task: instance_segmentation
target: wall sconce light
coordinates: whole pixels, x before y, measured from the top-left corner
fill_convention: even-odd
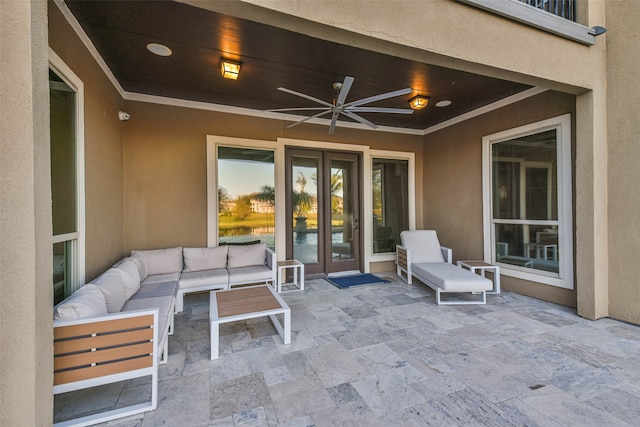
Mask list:
[[[221,57],[220,64],[220,70],[223,77],[226,78],[236,80],[239,75],[241,64],[242,63],[238,62],[222,58]]]
[[[424,108],[428,105],[429,96],[419,95],[415,96],[409,100],[409,102],[411,109],[415,110],[419,110]]]

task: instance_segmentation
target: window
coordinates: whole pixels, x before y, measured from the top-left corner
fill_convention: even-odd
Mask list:
[[[269,248],[275,249],[275,197],[274,174],[274,151],[239,147],[217,146],[218,217],[218,243],[244,243],[259,240],[267,244]]]
[[[373,157],[372,162],[372,213],[373,235],[373,254],[395,252],[396,245],[400,243],[400,232],[409,229],[409,193],[408,189],[409,179],[409,161],[402,159],[386,159]]]
[[[50,136],[53,239],[53,265],[52,278],[54,293],[54,304],[60,302],[84,283],[84,166],[83,143],[83,85],[76,75],[51,51],[51,67],[49,72],[50,92]]]
[[[485,211],[484,220],[485,258],[492,262],[501,265],[503,274],[566,288],[573,288],[571,160],[570,116],[566,115],[492,135],[483,138],[484,150],[484,189]]]

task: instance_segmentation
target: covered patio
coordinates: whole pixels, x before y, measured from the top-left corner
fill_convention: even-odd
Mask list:
[[[322,279],[308,280],[304,291],[282,294],[292,310],[292,343],[286,347],[267,318],[225,325],[221,330],[220,360],[209,361],[208,293],[187,295],[185,311],[176,316],[176,330],[169,342],[169,363],[160,367],[158,410],[108,424],[126,426],[324,426],[525,425],[530,426],[593,425],[621,426],[635,425],[640,414],[640,337],[639,327],[609,319],[590,321],[577,316],[575,310],[510,292],[490,296],[484,306],[436,306],[432,290],[420,283],[409,285],[390,274],[382,276],[392,283],[339,289]],[[58,396],[55,405],[56,418],[125,405],[148,399],[148,386],[138,380],[84,392],[81,400],[71,395]]]

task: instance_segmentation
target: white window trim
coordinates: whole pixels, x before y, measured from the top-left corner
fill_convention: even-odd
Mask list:
[[[75,242],[73,248],[75,252],[72,262],[75,263],[74,274],[71,285],[73,290],[77,289],[85,283],[86,278],[85,273],[86,269],[85,265],[86,259],[86,236],[85,231],[86,225],[85,206],[86,202],[85,195],[85,158],[84,147],[85,143],[84,120],[84,83],[59,56],[49,47],[49,65],[76,93],[76,183],[77,199],[76,203],[77,215],[77,232],[67,236],[75,235]],[[53,239],[56,243],[62,236],[54,236]]]
[[[416,220],[415,167],[415,154],[407,152],[379,150],[372,150],[367,146],[361,145],[283,138],[279,137],[276,141],[259,140],[211,135],[207,135],[206,139],[207,155],[207,246],[217,246],[218,232],[217,211],[218,207],[217,178],[217,149],[218,145],[274,150],[275,186],[276,191],[275,198],[276,207],[285,206],[286,198],[285,192],[278,189],[285,189],[285,150],[287,146],[304,147],[360,152],[363,157],[363,212],[370,212],[372,208],[372,190],[371,179],[373,158],[400,159],[409,161],[409,219],[410,229],[415,229]],[[395,260],[395,254],[373,254],[373,228],[371,222],[368,218],[363,218],[364,238],[365,249],[363,253],[364,272],[369,272],[371,262]],[[286,251],[286,236],[285,229],[287,220],[285,209],[276,208],[275,219],[275,250],[279,260],[284,260]]]
[[[571,144],[571,118],[570,114],[560,116],[485,136],[482,139],[483,167],[483,214],[484,258],[485,262],[496,263],[495,249],[494,221],[492,209],[492,181],[491,148],[492,144],[554,129],[557,131],[557,151],[558,171],[557,184],[559,236],[558,237],[558,249],[562,255],[559,262],[559,271],[557,275],[552,273],[522,268],[500,262],[501,274],[521,279],[574,290],[573,236],[573,216]],[[544,225],[545,221],[527,221],[527,225],[534,222]],[[519,220],[508,220],[509,223],[517,223]]]
[[[275,206],[285,206],[284,191],[278,191],[284,188],[284,150],[278,148],[278,144],[274,142],[241,138],[227,137],[212,135],[207,135],[206,141],[207,161],[207,246],[213,247],[218,245],[218,180],[217,167],[218,159],[217,155],[219,146],[247,148],[261,150],[270,150],[274,152],[274,172]],[[275,209],[275,243],[276,253],[284,254],[285,240],[284,233],[277,233],[285,225],[284,209]]]
[[[365,202],[364,213],[371,213],[373,209],[372,181],[373,163],[374,158],[380,159],[403,160],[408,161],[408,202],[409,228],[415,231],[416,224],[415,205],[416,207],[415,186],[415,154],[409,152],[378,150],[370,150],[368,160],[364,162],[368,170],[368,174],[364,178],[366,182],[364,202]],[[367,218],[368,225],[365,229],[365,235],[366,249],[365,255],[369,262],[395,261],[395,252],[378,254],[373,253],[373,221],[369,218]]]

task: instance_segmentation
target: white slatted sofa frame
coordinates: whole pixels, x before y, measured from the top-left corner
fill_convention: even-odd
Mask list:
[[[90,318],[54,322],[54,394],[64,393],[151,375],[151,401],[56,423],[55,426],[84,426],[96,424],[153,410],[157,408],[158,394],[158,309],[131,311]]]

